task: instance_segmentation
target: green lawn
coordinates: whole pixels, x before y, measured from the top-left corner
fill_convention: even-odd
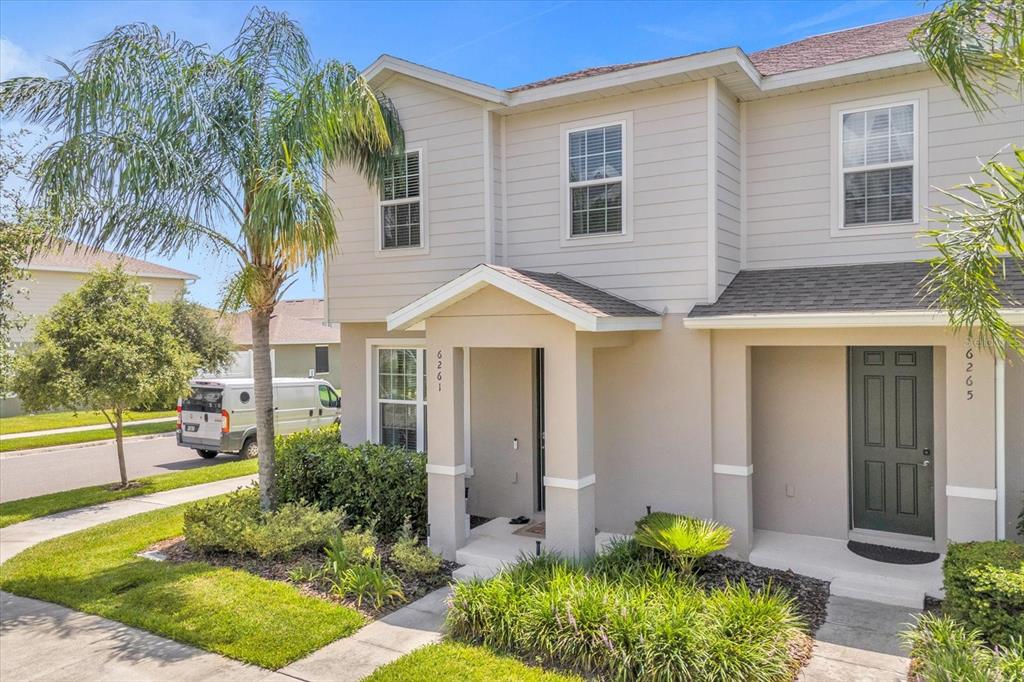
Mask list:
[[[108,428],[94,430],[34,436],[5,440],[0,440],[0,453],[47,447],[52,447],[114,439],[114,431]],[[147,435],[172,432],[176,427],[176,422],[171,422],[125,425],[124,432],[125,437],[132,436]]]
[[[376,670],[365,682],[420,682],[424,680],[458,680],[462,682],[583,682],[581,677],[545,671],[525,664],[513,658],[496,654],[485,648],[447,642],[422,648]]]
[[[288,583],[267,580],[242,571],[215,567],[202,563],[174,564],[143,559],[134,555],[157,541],[182,534],[184,505],[134,516],[47,541],[22,552],[0,566],[0,590],[52,602],[128,624],[191,645],[274,670],[358,629],[365,622],[362,616],[350,608],[305,595]]]
[[[162,474],[138,479],[139,486],[121,490],[112,490],[106,485],[93,486],[12,501],[0,503],[0,528],[34,518],[68,510],[161,491],[257,473],[257,459],[227,461],[222,464],[201,467],[174,473]]]
[[[58,412],[34,414],[0,418],[0,434],[10,434],[52,429],[85,426],[109,423],[100,411],[82,411],[77,413],[73,412]],[[176,415],[176,410],[166,410],[162,411],[125,412],[125,422],[131,421],[164,417],[171,417]]]

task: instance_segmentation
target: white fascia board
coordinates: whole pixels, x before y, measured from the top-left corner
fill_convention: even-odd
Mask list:
[[[897,52],[848,61],[764,77],[759,84],[759,89],[767,94],[788,88],[802,86],[889,69],[923,64],[920,56],[911,49]]]
[[[622,331],[645,331],[650,330],[657,331],[662,329],[662,316],[650,316],[622,317],[597,317],[595,331],[601,332]]]
[[[805,328],[923,327],[949,326],[949,316],[945,312],[925,311],[902,312],[898,311],[880,311],[859,313],[800,313],[730,315],[684,318],[684,327],[694,329],[760,329]],[[1000,310],[1001,316],[1014,326],[1024,325],[1024,309]]]
[[[505,91],[411,62],[385,54],[381,56],[362,72],[363,77],[369,82],[389,73],[398,73],[483,100],[497,104],[506,104],[508,96]]]
[[[141,278],[168,279],[182,281],[194,281],[198,279],[197,275],[182,272],[177,274],[165,273],[156,273],[130,270],[126,268],[125,272],[132,276]],[[29,271],[63,272],[74,273],[90,273],[94,272],[95,268],[85,268],[65,266],[35,265],[30,263],[19,268]],[[95,267],[105,267],[102,264]]]

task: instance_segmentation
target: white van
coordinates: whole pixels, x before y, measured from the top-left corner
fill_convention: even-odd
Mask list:
[[[257,451],[254,386],[252,378],[231,379],[198,379],[191,382],[192,395],[178,400],[177,442],[180,446],[194,449],[202,458],[213,458],[219,453],[240,453],[245,457],[253,457]],[[273,378],[273,397],[275,433],[284,435],[337,422],[340,414],[340,400],[336,391],[327,381],[317,379],[285,378]]]

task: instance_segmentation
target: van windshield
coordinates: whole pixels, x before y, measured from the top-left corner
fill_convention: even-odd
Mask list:
[[[222,408],[222,390],[218,388],[194,387],[191,395],[182,401],[182,411],[220,413]]]

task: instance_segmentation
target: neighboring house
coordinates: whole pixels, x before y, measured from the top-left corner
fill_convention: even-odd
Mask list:
[[[313,376],[327,380],[335,387],[339,386],[341,371],[339,332],[337,325],[328,327],[324,322],[324,301],[319,299],[280,300],[270,321],[270,338],[274,376],[304,378]],[[234,315],[230,323],[230,334],[237,347],[241,350],[232,369],[227,372],[227,376],[252,376],[251,349],[252,345],[251,322],[247,314]]]
[[[428,451],[430,545],[465,564],[488,564],[465,516],[546,518],[545,546],[577,556],[595,552],[595,531],[628,532],[648,508],[715,518],[734,528],[733,555],[835,578],[832,591],[913,604],[942,583],[936,563],[920,567],[880,565],[849,553],[848,540],[942,553],[947,542],[996,538],[1011,533],[1024,486],[1024,361],[1004,361],[947,330],[945,317],[917,296],[928,206],[943,201],[937,189],[967,181],[980,163],[1024,139],[1023,106],[1006,96],[1003,110],[979,122],[910,50],[906,37],[921,16],[811,38],[755,53],[729,48],[649,62],[588,69],[505,90],[383,55],[365,73],[396,104],[406,133],[407,155],[377,193],[348,168],[336,168],[326,185],[341,211],[339,252],[326,266],[327,319],[342,326],[343,439],[384,441]],[[1004,286],[1024,301],[1024,279],[1016,272]],[[1006,318],[1024,325],[1024,308],[1007,306]]]
[[[85,278],[97,268],[112,268],[119,264],[129,273],[138,277],[149,289],[153,301],[168,301],[183,293],[187,284],[197,279],[195,275],[157,264],[103,250],[91,249],[70,244],[35,254],[24,268],[28,277],[16,282],[17,292],[14,297],[15,314],[28,318],[25,327],[12,332],[10,342],[15,348],[32,339],[37,319],[46,315],[62,296],[77,289]],[[13,416],[20,413],[20,403],[15,399],[0,399],[0,415]]]

